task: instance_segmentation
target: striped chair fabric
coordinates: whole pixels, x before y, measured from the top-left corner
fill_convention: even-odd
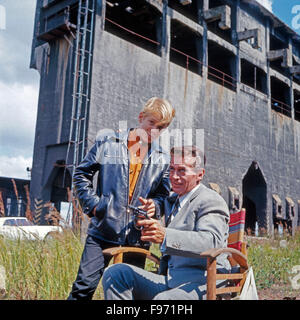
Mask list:
[[[229,228],[228,247],[236,249],[240,251],[241,251],[244,235],[245,222],[245,218],[246,212],[244,208],[242,208],[241,211],[235,213],[231,213],[230,215]]]

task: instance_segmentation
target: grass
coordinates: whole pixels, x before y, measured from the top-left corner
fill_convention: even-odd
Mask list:
[[[6,300],[65,300],[69,294],[73,283],[76,277],[83,248],[80,237],[75,235],[71,230],[64,230],[63,234],[56,238],[43,241],[37,240],[33,241],[21,240],[16,241],[0,238],[0,264],[6,269]],[[98,300],[103,299],[103,294],[101,281],[92,299]],[[154,264],[147,260],[146,266],[147,270],[154,270]],[[158,248],[155,249],[157,255]]]
[[[12,241],[0,239],[0,265],[4,266],[6,273],[6,288],[7,292],[6,299],[11,300],[64,300],[68,297],[72,284],[76,277],[83,246],[79,237],[69,230],[65,230],[63,234],[58,238],[45,241]],[[286,286],[291,287],[289,280],[293,266],[300,265],[300,233],[298,233],[292,238],[285,238],[286,242],[286,247],[280,247],[280,241],[284,238],[263,240],[259,239],[249,240],[248,256],[249,264],[253,267],[257,289],[271,288],[273,284],[280,283]],[[103,294],[100,283],[93,298],[96,300],[103,299]],[[146,268],[149,270],[153,269],[153,263],[147,262]],[[153,246],[152,251],[157,255],[159,251],[157,246]]]
[[[14,299],[18,300],[25,299],[45,299],[47,300],[66,299],[70,291],[71,286],[76,276],[83,247],[79,239],[70,231],[65,231],[62,237],[45,241],[15,241],[0,239],[0,265],[3,265],[6,271],[6,285],[7,295],[6,299]]]
[[[249,240],[248,256],[249,264],[253,267],[257,290],[270,288],[275,285],[280,285],[285,287],[288,291],[292,291],[293,289],[290,282],[289,277],[294,277],[297,275],[291,273],[294,266],[300,265],[300,232],[298,231],[294,237],[279,237],[272,239],[257,239]]]

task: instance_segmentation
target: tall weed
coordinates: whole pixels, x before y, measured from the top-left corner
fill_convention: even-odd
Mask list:
[[[41,241],[37,240],[34,241],[24,240],[11,241],[13,240],[0,239],[0,264],[3,265],[6,271],[6,283],[7,299],[44,299],[49,300],[62,299],[66,299],[70,291],[73,282],[76,276],[83,247],[78,237],[75,236],[72,231],[65,230],[62,236],[58,238]]]

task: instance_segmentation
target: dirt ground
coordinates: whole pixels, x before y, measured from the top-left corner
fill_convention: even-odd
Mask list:
[[[271,288],[263,289],[259,289],[257,290],[258,294],[260,300],[300,300],[300,291],[298,290],[292,290],[292,289],[290,285],[282,284],[278,283],[280,284],[274,284]]]

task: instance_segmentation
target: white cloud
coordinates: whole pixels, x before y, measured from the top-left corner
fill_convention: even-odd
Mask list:
[[[1,4],[6,10],[6,28],[0,32],[0,62],[1,68],[0,79],[7,83],[22,82],[26,84],[34,84],[38,79],[38,73],[31,70],[29,68],[31,53],[31,47],[33,35],[33,30],[36,0],[21,0],[17,1],[5,0],[0,0]]]
[[[6,18],[5,30],[1,30],[0,35],[0,145],[0,176],[20,178],[28,178],[28,174],[26,168],[32,166],[32,159],[39,90],[39,75],[37,71],[29,69],[36,0],[22,0],[17,1],[5,0],[0,0],[1,6],[5,8]]]
[[[267,9],[272,12],[273,12],[272,6],[273,4],[273,0],[257,0],[257,2],[261,4]]]
[[[1,116],[0,121],[0,135],[1,155],[12,156],[17,156],[21,154],[22,156],[27,157],[31,156],[33,151],[34,136],[38,101],[38,87],[34,87],[33,85],[25,85],[18,83],[11,85],[1,82],[0,83],[0,93],[1,97],[0,112]]]
[[[29,179],[28,174],[26,170],[27,167],[32,167],[32,157],[26,158],[22,156],[13,157],[3,156],[1,154],[0,159],[0,164],[1,162],[0,171],[0,176],[16,178],[25,179]]]

